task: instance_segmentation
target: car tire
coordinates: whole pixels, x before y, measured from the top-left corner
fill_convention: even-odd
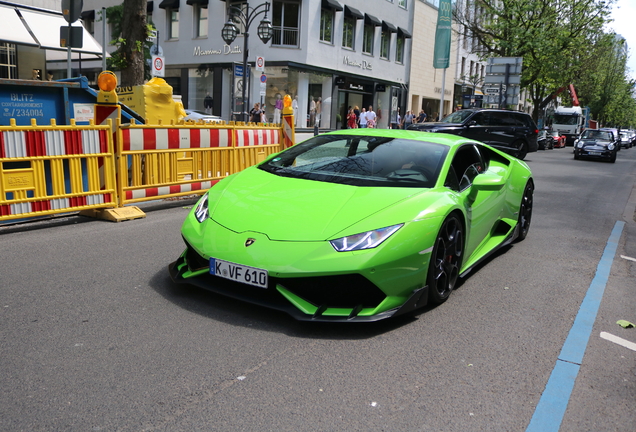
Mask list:
[[[517,241],[522,241],[526,238],[529,231],[532,216],[533,200],[533,196],[534,186],[532,181],[528,181],[525,187],[520,205],[519,210],[518,224],[519,230]]]
[[[514,142],[512,146],[517,149],[516,156],[519,160],[524,160],[527,154],[528,148],[527,144],[525,141],[519,140]]]
[[[609,161],[611,163],[615,163],[617,155],[616,154],[615,152],[610,158]]]
[[[574,159],[577,160],[579,159],[579,156],[578,151],[577,153],[575,149],[574,154]]]
[[[455,214],[451,214],[443,223],[436,237],[432,252],[428,270],[427,280],[429,303],[436,305],[440,304],[446,301],[454,288],[459,276],[461,266],[464,244],[463,225],[459,217]]]

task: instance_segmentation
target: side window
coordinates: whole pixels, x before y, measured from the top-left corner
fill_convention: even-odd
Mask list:
[[[515,113],[511,113],[510,112],[512,121],[511,124],[517,127],[527,127],[526,117],[522,114]]]
[[[485,170],[483,159],[478,149],[472,144],[468,144],[459,149],[453,159],[449,173],[445,181],[445,186],[457,191],[462,191],[470,187],[475,177]]]
[[[509,117],[507,112],[491,112],[491,126],[509,126],[510,122]]]
[[[469,123],[475,122],[475,125],[480,126],[485,126],[489,125],[489,117],[488,113],[484,112],[478,112],[468,120]]]

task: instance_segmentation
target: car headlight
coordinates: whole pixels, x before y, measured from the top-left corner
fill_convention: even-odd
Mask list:
[[[329,241],[335,250],[339,252],[362,250],[374,248],[378,246],[404,225],[405,224],[399,224],[345,237]]]
[[[615,146],[612,142],[611,144],[610,144],[607,146],[608,150],[614,150]]]
[[[583,148],[584,146],[584,142],[582,141],[578,141],[577,144],[576,144],[578,148]]]
[[[205,221],[209,217],[208,204],[208,193],[206,192],[202,197],[197,204],[195,208],[194,214],[197,221],[201,223]]]

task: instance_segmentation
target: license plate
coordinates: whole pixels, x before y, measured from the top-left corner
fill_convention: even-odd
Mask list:
[[[588,152],[589,155],[594,155],[599,156],[603,154],[600,152]]]
[[[210,274],[242,283],[251,285],[266,289],[268,285],[268,274],[267,270],[242,265],[214,258],[210,258]]]

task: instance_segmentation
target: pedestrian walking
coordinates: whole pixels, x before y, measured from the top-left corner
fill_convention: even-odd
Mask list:
[[[375,128],[376,124],[377,114],[373,111],[373,107],[370,105],[366,115],[367,121],[367,128]]]
[[[349,129],[353,129],[357,128],[357,118],[353,109],[351,107],[347,115],[347,128]]]
[[[367,126],[367,113],[365,108],[362,108],[359,119],[358,123],[360,128],[366,128]]]

